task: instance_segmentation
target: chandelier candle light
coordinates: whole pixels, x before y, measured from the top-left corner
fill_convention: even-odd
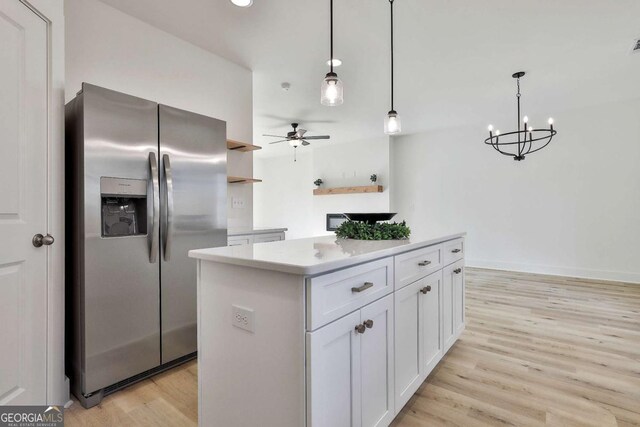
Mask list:
[[[549,128],[544,128],[534,129],[529,123],[529,118],[525,115],[521,120],[521,113],[520,100],[521,96],[520,89],[520,78],[524,76],[526,72],[522,72],[513,73],[512,77],[517,79],[517,129],[519,130],[501,134],[499,130],[494,130],[492,125],[488,125],[489,137],[484,141],[486,145],[491,145],[495,150],[504,155],[513,156],[514,160],[519,161],[524,160],[526,155],[536,152],[546,147],[557,133],[553,126],[554,121],[550,117],[548,121]]]
[[[390,6],[391,35],[390,42],[391,40],[391,108],[386,117],[384,123],[384,133],[390,135],[401,133],[401,124],[400,117],[394,109],[394,45],[393,8],[394,0],[389,0]]]
[[[333,0],[330,0],[330,58],[329,62],[330,68],[330,72],[326,74],[321,87],[321,104],[327,106],[337,106],[343,104],[343,85],[337,74],[334,71],[334,63],[336,63],[333,53]]]

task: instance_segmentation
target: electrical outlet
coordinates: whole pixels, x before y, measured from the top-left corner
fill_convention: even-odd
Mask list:
[[[235,305],[232,305],[232,325],[239,328],[246,330],[250,332],[254,332],[254,310],[246,308]]]
[[[232,208],[237,209],[241,209],[245,207],[244,200],[243,198],[237,197],[232,197]]]

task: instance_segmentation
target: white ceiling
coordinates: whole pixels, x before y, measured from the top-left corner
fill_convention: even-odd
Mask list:
[[[486,123],[497,125],[496,118],[514,116],[515,86],[511,73],[521,70],[528,72],[522,81],[524,109],[534,123],[564,110],[640,96],[640,54],[630,55],[633,40],[640,36],[640,0],[397,0],[394,5],[396,32],[396,108],[402,117],[403,133],[414,133],[438,128],[468,124],[479,128],[479,137],[484,137]],[[254,5],[246,9],[235,7],[227,0],[101,0],[124,12],[254,71],[254,143],[266,146],[261,155],[281,153],[288,149],[287,143],[268,147],[269,138],[262,138],[261,133],[286,133],[289,121],[296,120],[311,133],[331,133],[333,143],[379,137],[382,133],[384,116],[389,109],[389,5],[387,0],[335,0],[335,55],[345,63],[336,69],[345,86],[345,103],[339,107],[320,106],[320,84],[327,70],[329,1],[325,0],[254,0]],[[292,84],[287,93],[279,86],[284,80]]]

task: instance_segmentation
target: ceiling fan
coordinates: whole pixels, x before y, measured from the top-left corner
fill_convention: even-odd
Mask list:
[[[291,146],[295,148],[301,145],[305,146],[310,145],[309,140],[317,140],[330,139],[330,135],[310,136],[305,136],[307,131],[304,129],[298,129],[299,123],[291,123],[293,131],[288,132],[286,136],[275,135],[265,134],[263,136],[280,138],[284,138],[280,140],[269,143],[274,144],[283,142],[288,141]]]

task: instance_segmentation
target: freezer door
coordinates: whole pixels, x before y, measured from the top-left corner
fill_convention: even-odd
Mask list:
[[[196,314],[196,261],[187,257],[188,250],[227,245],[227,176],[226,122],[167,106],[159,105],[159,118],[161,205],[161,306],[162,364],[197,351]]]
[[[157,103],[87,84],[83,84],[81,124],[85,138],[71,143],[85,145],[76,147],[80,153],[76,164],[67,166],[78,168],[77,176],[84,180],[83,190],[77,203],[83,209],[81,217],[84,221],[75,225],[82,238],[74,252],[79,258],[80,271],[84,270],[83,283],[79,283],[84,321],[84,376],[83,393],[90,393],[155,367],[160,364],[159,257],[159,202]]]

